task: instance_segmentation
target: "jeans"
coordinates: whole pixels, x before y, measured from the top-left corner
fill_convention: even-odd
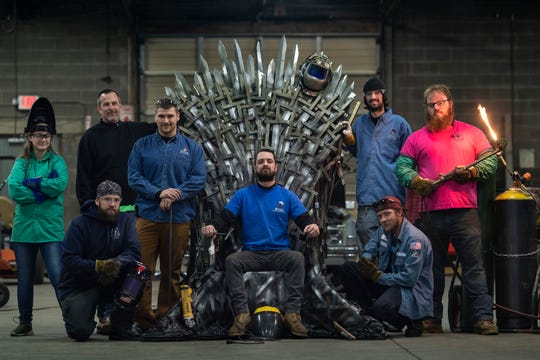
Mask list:
[[[17,296],[19,312],[19,320],[22,322],[32,322],[32,313],[34,293],[34,283],[36,268],[36,258],[39,249],[43,258],[49,279],[54,289],[58,300],[57,289],[61,271],[62,242],[56,241],[54,242],[33,243],[17,242],[12,243],[15,252],[17,267],[18,284],[17,285]]]
[[[379,321],[384,321],[389,323],[396,327],[401,328],[409,323],[409,318],[400,314],[399,310],[402,300],[401,291],[401,287],[390,287],[374,283],[363,277],[360,273],[356,262],[347,262],[342,265],[341,274],[344,290],[349,300],[355,300],[370,314]]]
[[[368,243],[372,236],[374,236],[379,226],[379,222],[374,208],[370,205],[371,206],[359,206],[357,216],[356,227],[358,247],[359,254],[361,254],[365,245]]]
[[[445,282],[444,268],[447,260],[447,251],[450,239],[461,261],[463,284],[466,294],[471,301],[474,321],[493,319],[493,300],[488,291],[486,276],[483,264],[481,236],[481,226],[477,209],[452,209],[435,211],[421,214],[419,227],[431,241],[433,249],[433,264],[434,286],[433,298],[434,302],[434,318],[442,319],[443,312],[442,297],[444,292]]]
[[[242,313],[249,313],[248,298],[245,290],[243,273],[253,271],[282,271],[286,273],[287,304],[286,312],[296,313],[300,313],[303,295],[305,271],[304,258],[303,254],[299,252],[290,250],[274,251],[246,251],[236,252],[228,255],[225,261],[225,272],[226,282],[229,290],[231,301],[235,315]]]

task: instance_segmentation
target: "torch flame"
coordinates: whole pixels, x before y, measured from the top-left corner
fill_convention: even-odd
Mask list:
[[[479,104],[478,107],[478,109],[480,113],[482,119],[488,128],[492,138],[495,141],[497,141],[497,136],[490,124],[488,119],[485,107],[484,107]]]

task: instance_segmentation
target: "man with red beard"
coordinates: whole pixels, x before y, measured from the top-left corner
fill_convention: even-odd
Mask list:
[[[486,335],[498,334],[498,329],[493,320],[493,300],[489,293],[482,259],[481,228],[477,208],[477,199],[476,180],[486,179],[497,170],[497,157],[490,157],[474,166],[466,167],[492,150],[490,143],[482,131],[476,127],[454,119],[454,102],[450,90],[446,85],[436,84],[428,87],[424,93],[425,110],[427,125],[411,134],[402,149],[396,164],[396,175],[403,185],[418,191],[423,196],[421,208],[419,228],[426,234],[432,243],[434,258],[433,264],[434,282],[434,317],[424,322],[424,332],[442,332],[441,320],[443,311],[442,300],[445,285],[444,270],[450,238],[462,263],[463,284],[472,306],[475,333]],[[434,183],[441,175],[452,172],[452,178],[437,187]]]
[[[225,275],[235,317],[234,322],[228,333],[229,337],[239,337],[243,335],[251,321],[250,311],[244,285],[243,273],[251,271],[284,271],[287,275],[287,303],[284,318],[286,324],[294,336],[304,338],[308,336],[307,330],[301,321],[300,310],[302,304],[305,270],[303,253],[291,250],[288,231],[288,223],[291,218],[307,237],[316,238],[319,234],[319,228],[300,201],[297,195],[277,184],[275,178],[277,166],[273,149],[263,148],[256,153],[254,167],[257,183],[238,190],[213,222],[201,229],[204,237],[215,237],[218,232],[225,233],[233,226],[237,227],[241,222],[242,251],[229,254],[225,261]]]
[[[365,107],[369,112],[358,117],[351,127],[347,121],[342,123],[347,126],[343,131],[346,147],[351,154],[356,158],[356,196],[358,207],[356,225],[359,253],[362,253],[362,249],[375,233],[379,225],[376,213],[372,204],[387,194],[391,194],[397,197],[401,202],[405,203],[406,192],[404,187],[399,183],[395,175],[395,163],[401,148],[412,131],[408,123],[402,116],[395,114],[389,106],[384,82],[377,78],[371,78],[365,84],[363,88]]]

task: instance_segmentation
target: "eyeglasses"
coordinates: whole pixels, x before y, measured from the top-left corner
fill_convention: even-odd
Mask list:
[[[372,97],[378,94],[384,94],[386,90],[384,89],[380,89],[372,91],[364,92],[364,96],[367,97]]]
[[[100,201],[101,200],[108,203],[119,203],[121,202],[121,198],[117,197],[112,197],[107,196],[103,197],[100,197]]]
[[[33,134],[29,135],[32,136],[32,137],[39,140],[44,139],[49,139],[51,138],[51,134],[47,133],[45,134]]]
[[[426,106],[432,109],[436,107],[437,106],[439,107],[443,105],[444,103],[450,101],[447,99],[443,100],[442,100],[434,102],[429,103],[425,103]]]
[[[394,203],[400,203],[397,201],[386,198],[384,198],[380,200],[373,203],[372,206],[375,208],[379,206],[380,205],[384,205]]]

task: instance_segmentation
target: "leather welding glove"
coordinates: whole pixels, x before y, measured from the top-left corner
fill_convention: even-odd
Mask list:
[[[434,192],[435,188],[434,183],[432,180],[426,179],[419,176],[416,176],[411,182],[410,188],[417,190],[422,196],[427,196]]]
[[[477,169],[473,166],[466,168],[462,166],[458,166],[453,170],[452,177],[456,182],[457,182],[462,184],[475,179],[477,176]]]
[[[358,263],[358,268],[360,272],[361,275],[374,283],[376,283],[382,274],[382,271],[379,270],[376,264],[375,264],[369,260],[363,257],[360,257]]]
[[[103,285],[107,285],[112,283],[119,277],[120,269],[120,262],[115,258],[110,259],[102,260],[96,260],[95,265],[95,270],[98,275],[98,283]]]

